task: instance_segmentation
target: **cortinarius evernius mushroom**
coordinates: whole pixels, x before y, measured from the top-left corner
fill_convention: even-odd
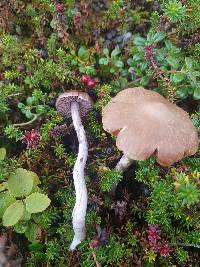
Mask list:
[[[70,247],[71,250],[74,250],[81,241],[85,239],[86,232],[85,227],[85,219],[87,207],[87,190],[84,178],[84,168],[87,160],[88,152],[88,146],[85,132],[81,120],[81,116],[83,117],[91,110],[92,106],[92,101],[88,95],[84,92],[72,91],[68,91],[68,92],[61,94],[57,100],[56,107],[58,112],[65,117],[72,117],[73,124],[78,137],[79,145],[79,150],[77,159],[74,167],[73,174],[74,183],[76,194],[76,202],[73,210],[72,217],[73,226],[74,232],[74,237]]]
[[[108,132],[117,136],[116,145],[124,154],[116,167],[116,170],[123,171],[135,160],[144,160],[148,158],[152,155],[155,155],[158,163],[164,166],[168,166],[180,160],[184,157],[195,154],[198,148],[198,136],[195,128],[187,113],[183,110],[170,102],[158,93],[140,87],[136,88],[128,88],[118,93],[103,109],[103,128]],[[116,183],[111,190],[113,194],[116,188],[116,187]]]

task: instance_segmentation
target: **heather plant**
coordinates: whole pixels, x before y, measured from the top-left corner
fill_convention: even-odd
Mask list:
[[[131,73],[131,77],[134,82],[135,80],[137,85],[148,86],[151,79],[156,79],[158,83],[157,90],[168,96],[168,98],[172,98],[172,100],[177,97],[182,99],[188,96],[188,95],[192,95],[195,100],[199,100],[200,95],[199,80],[199,73],[197,65],[198,64],[195,60],[188,56],[186,57],[182,54],[180,49],[173,45],[173,44],[170,40],[166,40],[166,36],[164,32],[149,32],[146,39],[137,35],[134,40],[133,57],[128,59],[127,63],[130,67],[128,71]],[[157,44],[161,43],[161,45]]]

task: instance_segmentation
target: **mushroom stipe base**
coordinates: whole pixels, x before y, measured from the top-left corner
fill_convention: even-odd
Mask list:
[[[80,244],[82,240],[84,240],[86,235],[85,224],[85,219],[87,207],[87,190],[85,181],[84,176],[84,170],[87,159],[88,153],[88,146],[85,131],[81,121],[79,110],[79,104],[76,102],[71,102],[71,113],[74,126],[78,138],[79,144],[79,150],[77,159],[74,167],[73,174],[74,183],[76,194],[76,202],[73,210],[72,217],[73,226],[74,232],[74,237],[72,242],[70,246],[70,250],[74,250],[78,244]]]

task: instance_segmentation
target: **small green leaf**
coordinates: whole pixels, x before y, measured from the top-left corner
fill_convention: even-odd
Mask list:
[[[33,179],[32,174],[31,174],[26,170],[21,168],[17,168],[14,174],[11,174],[8,180],[8,187],[11,193],[16,197],[21,197],[29,195],[32,189],[33,185]]]
[[[141,71],[143,71],[147,69],[148,65],[148,63],[147,62],[143,62],[140,66]]]
[[[78,51],[78,56],[81,60],[86,61],[87,61],[89,57],[89,53],[87,48],[83,46],[81,46]]]
[[[110,69],[110,73],[115,73],[116,71],[117,70],[113,67],[111,68]]]
[[[26,210],[31,213],[35,213],[44,211],[50,204],[51,200],[49,199],[47,195],[36,192],[34,193],[33,193],[25,199],[26,206]]]
[[[175,69],[177,69],[179,66],[179,62],[178,58],[177,58],[173,56],[170,56],[166,59],[167,61],[170,65],[171,66]]]
[[[25,111],[25,115],[28,119],[32,119],[34,116],[34,114],[30,111],[32,110],[26,109]]]
[[[187,97],[188,95],[188,88],[187,87],[183,87],[185,88],[178,89],[176,93],[178,97],[183,98]]]
[[[132,60],[137,62],[143,60],[144,55],[141,53],[137,53],[139,54],[135,54],[132,59],[134,59]]]
[[[115,66],[119,68],[123,68],[124,67],[124,63],[122,61],[118,60],[117,60],[113,62]]]
[[[139,36],[137,37],[135,37],[133,42],[134,42],[135,45],[140,46],[145,46],[146,44],[146,39],[143,38]]]
[[[190,69],[193,67],[193,60],[189,57],[185,57],[185,63],[187,68]]]
[[[42,105],[37,105],[36,108],[36,112],[37,114],[41,114],[45,112],[45,107]]]
[[[23,201],[16,201],[16,202],[10,205],[6,210],[3,216],[3,225],[6,226],[12,226],[16,224],[21,218],[23,215],[24,210],[24,206],[22,202]]]
[[[183,73],[177,72],[178,73],[171,74],[170,78],[175,84],[179,83],[183,81],[185,76]]]
[[[109,56],[109,52],[108,48],[104,48],[103,50],[103,54],[106,56]]]
[[[20,101],[17,106],[18,106],[19,109],[25,109],[26,106],[22,103]]]
[[[30,223],[32,224],[29,224],[25,232],[25,235],[30,242],[33,242],[31,243],[37,242],[36,237],[37,239],[37,225],[34,223]]]
[[[71,62],[71,65],[76,66],[78,65],[78,61],[75,59],[74,58]]]
[[[198,71],[193,71],[193,69],[191,74],[193,74],[191,76],[199,77],[200,76],[200,72]]]
[[[200,100],[200,87],[194,89],[193,98],[196,100]]]
[[[161,49],[154,49],[155,54],[157,62],[158,61],[164,61],[166,56],[165,51]]]
[[[11,195],[9,191],[5,191],[7,192],[1,192],[0,195],[0,217],[1,219],[5,211],[10,205],[16,201],[15,197],[14,199],[14,196]]]
[[[36,105],[38,103],[38,99],[34,96],[30,97],[28,97],[26,101],[28,106]]]
[[[131,58],[130,57],[127,61],[127,64],[130,66],[134,66],[134,60]]]
[[[172,41],[166,40],[165,43],[166,48],[169,50],[171,50],[173,46],[174,45],[170,42]]]
[[[115,48],[111,53],[111,58],[118,56],[121,52],[122,51],[118,48]]]
[[[121,76],[123,77],[127,77],[128,74],[128,70],[126,69],[122,69],[121,72]]]
[[[27,222],[19,221],[21,222],[17,222],[19,223],[15,224],[13,228],[15,232],[19,233],[22,234],[20,233],[25,233],[25,232],[27,228],[28,227]]]
[[[0,161],[3,161],[5,159],[6,153],[6,149],[2,147],[1,149],[0,147]]]
[[[80,65],[79,70],[81,73],[85,73],[85,67],[81,66]]]
[[[161,41],[165,38],[166,35],[165,32],[158,32],[154,33],[150,33],[150,36],[148,34],[147,36],[147,40],[151,43],[157,43]],[[149,40],[148,37],[148,36],[149,36]]]
[[[108,65],[109,63],[109,59],[104,57],[99,59],[99,64],[102,65]]]
[[[148,85],[149,81],[149,77],[148,76],[144,76],[140,81],[140,85],[144,86]]]

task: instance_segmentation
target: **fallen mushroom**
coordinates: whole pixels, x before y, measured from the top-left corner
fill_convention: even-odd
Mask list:
[[[73,174],[74,183],[76,194],[76,202],[72,214],[72,220],[74,232],[74,237],[72,242],[70,246],[70,250],[74,250],[79,243],[84,240],[86,235],[85,224],[85,220],[87,205],[87,191],[86,184],[84,178],[84,170],[87,159],[88,153],[88,146],[85,132],[81,121],[81,117],[83,117],[91,110],[92,106],[92,101],[88,95],[83,92],[74,91],[70,91],[60,95],[56,103],[56,107],[58,112],[65,117],[72,117],[73,124],[78,138],[79,144],[79,150],[77,159],[74,167]]]
[[[123,151],[124,154],[116,166],[115,169],[122,172],[125,170],[132,164],[134,160],[145,160],[152,155],[155,155],[158,163],[164,166],[168,166],[180,160],[184,157],[195,154],[198,148],[198,136],[195,128],[187,113],[183,110],[170,102],[159,94],[153,91],[147,90],[141,87],[129,88],[118,93],[103,109],[103,118],[102,118],[104,130],[116,136],[117,136],[116,144],[119,150]],[[116,189],[117,184],[113,184],[110,194],[113,195]]]

